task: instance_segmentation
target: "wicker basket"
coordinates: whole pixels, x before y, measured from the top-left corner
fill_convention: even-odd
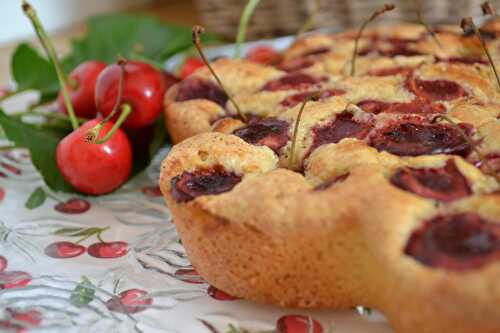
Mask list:
[[[383,20],[377,20],[377,23],[391,21],[404,21],[413,22],[417,19],[414,10],[415,0],[354,0],[320,0],[320,10],[316,20],[316,28],[322,28],[326,27],[336,29],[359,26],[360,22],[368,17],[375,9],[379,8],[385,3],[394,3],[397,9],[385,15]],[[303,24],[313,9],[315,1],[311,0],[296,1],[292,0],[262,0],[258,6],[249,26],[247,36],[248,40],[294,34]],[[235,37],[241,13],[247,1],[243,0],[195,0],[204,24],[208,30],[230,39]],[[424,17],[428,23],[458,23],[462,17],[481,14],[480,5],[484,0],[417,0],[422,11]],[[500,0],[489,1],[498,7]]]

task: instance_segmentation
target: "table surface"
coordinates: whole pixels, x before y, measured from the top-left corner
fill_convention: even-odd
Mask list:
[[[136,14],[146,14],[154,16],[165,22],[186,25],[191,25],[199,23],[196,9],[192,0],[183,0],[173,1],[169,0],[167,1],[158,1],[151,5],[131,9],[127,11]],[[52,35],[56,48],[61,54],[69,51],[70,42],[72,39],[82,35],[85,31],[85,24],[80,24],[61,31],[57,32]],[[0,85],[7,83],[10,79],[10,57],[20,41],[0,46]],[[40,46],[34,37],[28,41],[35,45]]]

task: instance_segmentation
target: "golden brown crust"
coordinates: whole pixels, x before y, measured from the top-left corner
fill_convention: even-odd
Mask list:
[[[168,92],[166,105],[167,125],[175,142],[184,141],[174,147],[162,166],[160,186],[192,264],[207,281],[232,295],[260,302],[297,307],[325,307],[345,309],[361,304],[381,309],[397,333],[500,333],[496,306],[500,297],[500,261],[493,261],[482,267],[461,272],[427,265],[404,253],[411,235],[432,218],[448,214],[473,213],[493,223],[500,223],[500,183],[473,165],[479,158],[474,150],[465,158],[445,154],[405,157],[378,150],[368,145],[369,139],[384,126],[402,121],[430,122],[436,114],[369,113],[356,105],[364,101],[411,104],[426,99],[415,94],[409,82],[416,79],[428,81],[442,80],[456,83],[466,91],[466,95],[439,101],[450,120],[471,125],[471,135],[482,155],[500,156],[500,102],[496,82],[489,67],[483,64],[465,64],[440,60],[458,57],[477,57],[479,45],[473,37],[462,37],[456,27],[439,27],[438,38],[447,47],[439,48],[422,26],[404,25],[397,29],[384,27],[370,28],[360,43],[360,48],[368,47],[380,36],[385,36],[377,47],[384,49],[391,46],[387,38],[410,40],[411,48],[426,55],[396,56],[366,55],[358,59],[356,76],[348,77],[354,32],[325,35],[316,34],[300,37],[284,54],[285,61],[300,59],[307,53],[323,48],[330,51],[304,56],[317,64],[302,71],[316,77],[325,76],[326,80],[312,86],[273,91],[260,91],[268,81],[287,75],[282,71],[251,65],[247,78],[242,77],[231,91],[244,113],[262,117],[269,117],[288,124],[287,141],[278,149],[272,150],[265,146],[252,145],[230,133],[247,125],[235,116],[235,109],[229,102],[225,109],[207,99],[175,102],[176,86]],[[424,197],[396,186],[391,179],[399,170],[440,169],[452,162],[472,192],[460,199],[444,202]],[[194,172],[219,165],[243,179],[229,191],[215,195],[201,195],[187,202],[178,202],[172,191],[172,180],[186,172]],[[314,129],[332,122],[348,112],[355,121],[372,124],[365,139],[344,138],[335,143],[323,144],[311,151],[314,140]],[[291,140],[301,104],[287,105],[282,101],[297,93],[329,90],[343,91],[339,96],[329,96],[307,103],[298,127],[294,164],[290,166]],[[217,73],[232,80],[248,66],[248,62],[226,60],[218,64]],[[372,70],[407,67],[411,71],[376,77]],[[210,79],[206,70],[193,75]],[[438,122],[449,125],[445,119]]]

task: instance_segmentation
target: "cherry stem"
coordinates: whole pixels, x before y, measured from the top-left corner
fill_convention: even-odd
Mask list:
[[[94,140],[93,143],[100,144],[102,144],[108,141],[115,133],[121,126],[130,114],[132,111],[132,107],[128,104],[123,104],[121,107],[121,113],[117,120],[114,124],[112,128],[106,134],[103,138],[99,139],[97,135],[95,138],[95,142]],[[99,124],[95,127],[93,128],[98,128],[98,133],[102,129],[103,123]]]
[[[481,4],[481,8],[484,15],[490,15],[494,16],[496,15],[496,11],[494,7],[493,7],[489,1],[485,1],[485,2]]]
[[[474,23],[471,17],[467,17],[467,18],[462,19],[461,24],[462,30],[463,28],[464,33],[466,33],[472,30],[479,40],[482,48],[487,57],[491,67],[493,71],[497,81],[498,86],[500,89],[500,80],[495,64],[489,51],[484,40],[481,35],[477,27]]]
[[[58,59],[57,54],[49,36],[46,32],[33,7],[25,0],[23,0],[22,5],[23,11],[30,21],[44,49],[52,63],[55,69],[63,95],[65,104],[70,120],[73,130],[76,130],[79,126],[69,95],[66,76]]]
[[[237,34],[235,52],[235,58],[240,59],[241,57],[241,51],[242,45],[245,39],[247,27],[255,9],[261,0],[249,0],[246,5],[243,11],[240,19],[239,26]]]
[[[315,94],[311,94],[303,101],[300,107],[294,126],[291,149],[289,159],[289,168],[292,169],[294,164],[295,164],[295,150],[298,132],[299,124],[304,110],[307,103],[312,100],[317,100],[318,96]]]
[[[122,100],[124,88],[125,74],[125,68],[127,61],[126,59],[120,56],[118,58],[117,64],[119,65],[120,69],[120,73],[118,87],[118,94],[114,105],[112,110],[101,122],[102,126],[103,125],[112,119],[116,114],[119,111]]]
[[[440,120],[444,120],[451,124],[459,133],[467,143],[474,151],[478,157],[483,163],[483,164],[487,166],[488,172],[500,182],[500,176],[495,172],[493,167],[490,165],[488,160],[484,156],[473,141],[461,127],[454,121],[446,115],[436,115],[431,121],[431,123],[435,123]]]
[[[395,6],[391,4],[385,4],[381,9],[377,10],[374,12],[372,14],[368,19],[363,22],[359,29],[356,37],[355,40],[354,48],[351,60],[351,68],[350,75],[353,76],[355,75],[355,64],[358,51],[358,47],[359,41],[366,26],[376,18],[386,12],[391,11],[395,8]]]
[[[218,76],[215,72],[205,56],[201,46],[200,35],[204,32],[204,28],[198,25],[194,25],[192,29],[192,39],[195,46],[201,58],[204,63],[208,68],[212,75],[215,79],[220,87],[227,95],[229,99],[233,105],[241,119],[245,122],[247,122],[247,118],[241,110],[238,105],[235,101],[233,97],[225,87],[222,82]]]
[[[422,12],[417,0],[414,0],[416,14],[418,23],[423,26],[432,38],[439,48],[443,48],[441,43],[437,35],[436,34],[423,18]]]
[[[96,236],[98,240],[102,243],[106,243],[105,242],[101,236],[102,233],[110,228],[108,225],[107,227],[103,228],[98,232]]]
[[[316,22],[316,17],[320,9],[320,0],[315,0],[314,3],[314,7],[306,21],[298,31],[296,35],[300,35],[308,31],[313,28]]]

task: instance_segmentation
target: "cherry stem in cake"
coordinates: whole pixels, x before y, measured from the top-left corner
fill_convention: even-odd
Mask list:
[[[118,92],[116,100],[112,110],[106,117],[95,126],[86,132],[85,137],[85,141],[88,143],[95,143],[100,144],[104,143],[109,140],[118,129],[123,123],[131,112],[133,108],[128,104],[121,104],[123,95],[125,75],[125,68],[127,60],[120,56],[119,55],[117,62],[120,68],[120,74],[118,86]],[[121,113],[117,120],[110,131],[102,138],[98,140],[100,132],[105,124],[109,122],[117,113],[121,109]]]
[[[79,126],[71,101],[68,89],[68,81],[66,76],[58,59],[57,54],[51,40],[40,21],[35,10],[27,1],[23,0],[22,7],[24,13],[30,21],[35,31],[42,46],[47,54],[55,69],[63,95],[65,104],[73,130],[76,130]]]
[[[494,7],[493,7],[489,1],[485,1],[485,2],[481,4],[481,9],[484,15],[489,15],[496,16],[496,11]]]
[[[434,41],[438,46],[438,47],[442,49],[442,45],[439,39],[436,34],[427,23],[424,19],[422,13],[421,9],[417,1],[418,0],[414,0],[416,14],[418,23],[424,27]]]
[[[258,4],[259,4],[260,0],[249,0],[246,5],[242,13],[240,20],[236,39],[235,58],[240,59],[241,57],[241,49],[246,35],[246,31],[251,17],[252,17],[254,11]]]
[[[471,32],[472,30],[479,40],[482,48],[487,57],[491,67],[492,68],[497,81],[498,86],[500,89],[500,79],[494,62],[490,53],[482,36],[477,27],[474,23],[471,17],[466,17],[468,18],[463,18],[461,22],[461,26],[465,34],[466,33]]]
[[[392,11],[395,7],[394,5],[390,4],[385,4],[381,9],[377,10],[374,12],[372,14],[368,19],[364,21],[360,27],[356,36],[355,41],[353,52],[351,60],[351,68],[350,75],[353,76],[355,75],[355,64],[358,51],[358,48],[359,40],[361,37],[363,32],[367,25],[379,16],[389,11]]]
[[[431,123],[435,123],[440,120],[443,120],[451,124],[459,133],[467,143],[474,151],[478,157],[487,167],[489,172],[500,182],[500,175],[496,174],[496,173],[489,163],[489,162],[484,156],[473,141],[461,127],[452,119],[445,115],[436,115],[431,121]]]
[[[315,0],[314,2],[314,6],[309,16],[306,21],[298,31],[297,36],[302,34],[308,31],[314,27],[316,21],[316,17],[320,9],[320,0]]]
[[[243,113],[235,101],[233,97],[225,87],[220,79],[213,69],[209,62],[205,56],[201,46],[200,34],[204,32],[204,28],[198,25],[194,25],[192,29],[192,39],[195,46],[202,60],[208,68],[212,75],[215,79],[220,87],[226,94],[236,110],[241,119],[245,122],[247,122],[247,117]]]
[[[289,159],[289,168],[292,169],[292,168],[295,163],[295,150],[298,132],[299,125],[301,118],[303,112],[307,103],[312,100],[318,100],[319,98],[318,94],[317,93],[313,93],[307,97],[302,103],[298,112],[294,127],[291,147]]]

